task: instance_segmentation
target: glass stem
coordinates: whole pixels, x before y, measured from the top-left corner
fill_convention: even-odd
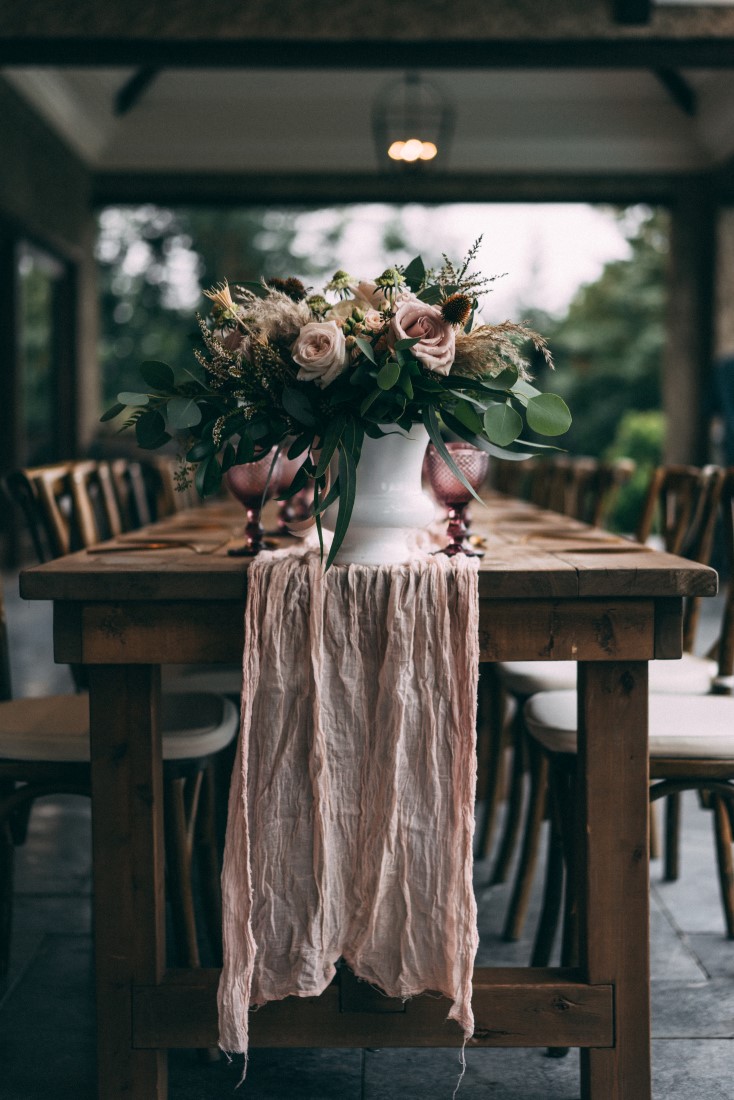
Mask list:
[[[448,507],[448,520],[447,533],[450,540],[449,546],[445,550],[451,556],[464,551],[464,541],[468,533],[464,520],[465,504],[450,504]]]

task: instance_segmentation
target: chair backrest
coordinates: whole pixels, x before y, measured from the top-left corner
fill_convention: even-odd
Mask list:
[[[2,585],[0,579],[0,701],[8,701],[11,697],[11,679],[9,645],[4,603]]]
[[[720,508],[725,564],[728,576],[725,600],[720,634],[709,655],[715,658],[718,664],[718,675],[721,689],[732,691],[732,677],[734,673],[734,467],[730,467],[726,470],[720,496]]]
[[[568,513],[578,519],[593,526],[604,526],[612,509],[619,490],[631,477],[635,469],[635,463],[630,460],[624,459],[608,462],[592,458],[580,457],[573,462],[573,474],[568,491]]]
[[[660,537],[663,547],[667,552],[690,557],[689,548],[696,536],[699,516],[709,487],[709,468],[702,468],[678,465],[660,466],[653,472],[635,533],[636,540],[644,544],[654,533]]]
[[[70,463],[69,476],[73,507],[73,518],[82,548],[86,548],[104,539],[119,535],[123,529],[121,516],[115,493],[111,471],[108,462],[89,460]]]
[[[73,507],[69,479],[70,462],[53,465],[27,468],[14,471],[5,477],[5,486],[10,496],[20,507],[24,515],[32,540],[36,556],[41,563],[69,553],[73,547],[72,514]]]
[[[150,523],[152,519],[145,478],[141,463],[124,458],[113,459],[109,464],[122,523],[124,529],[130,531]]]

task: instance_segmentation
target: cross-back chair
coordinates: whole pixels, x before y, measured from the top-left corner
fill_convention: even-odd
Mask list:
[[[649,707],[650,802],[687,790],[697,790],[707,796],[702,803],[712,811],[719,882],[728,938],[734,939],[734,862],[732,858],[732,824],[734,820],[734,698],[732,694],[734,663],[734,469],[728,469],[721,493],[721,514],[729,581],[719,637],[713,648],[718,664],[711,695],[681,694],[674,696],[651,695]],[[573,850],[573,794],[577,741],[577,701],[575,691],[559,691],[536,694],[525,705],[526,727],[547,761],[556,812],[553,816],[544,904],[533,956],[533,965],[547,965],[560,914],[564,856],[567,866],[566,913],[563,943],[564,963],[573,960],[575,932],[575,898]]]
[[[513,755],[507,817],[490,879],[491,884],[505,882],[520,833],[522,845],[504,928],[505,939],[517,941],[523,928],[537,861],[540,835],[547,808],[547,760],[528,737],[524,728],[522,704],[537,692],[576,689],[576,663],[571,661],[531,662],[503,662],[495,666],[493,688],[498,696],[492,714],[504,713],[503,694],[510,694],[520,704],[510,729]],[[675,467],[672,472],[655,472],[646,501],[643,529],[651,530],[658,511],[660,518],[660,537],[673,553],[683,550],[695,561],[709,562],[724,474],[717,466],[700,469]],[[684,617],[684,656],[680,662],[650,661],[650,692],[665,694],[708,694],[716,671],[715,661],[692,654],[700,601],[691,598],[686,605]],[[678,802],[674,797],[668,803],[666,819],[666,874],[671,879],[677,874]],[[476,851],[479,856],[488,854],[495,805],[488,798],[478,832]],[[523,824],[522,818],[526,772],[531,780]]]
[[[216,788],[214,770],[215,759],[234,739],[238,726],[237,708],[229,698],[217,693],[198,691],[193,680],[177,691],[163,691],[161,710],[163,738],[166,865],[173,921],[179,953],[190,967],[200,965],[191,880],[192,853],[196,845],[203,869],[205,916],[216,956],[219,950],[221,915],[218,888],[218,857],[214,825]],[[47,793],[89,793],[88,700],[86,693],[11,701],[9,675],[0,686],[0,816],[0,829],[5,828],[1,867],[12,867],[11,843],[23,842],[27,816],[35,798]],[[29,518],[42,561],[99,542],[102,537],[121,531],[121,521],[108,464],[86,461],[18,471],[6,479],[6,485]],[[84,685],[83,671],[73,669],[78,688]],[[0,655],[8,649],[3,621]],[[9,902],[0,901],[8,921]]]

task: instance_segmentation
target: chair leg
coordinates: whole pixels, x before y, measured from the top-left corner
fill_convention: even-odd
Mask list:
[[[12,925],[14,854],[15,847],[8,821],[0,822],[0,979],[4,978],[7,974],[9,966]]]
[[[661,842],[657,812],[657,807],[655,803],[650,803],[650,858],[651,860],[660,858],[662,853]]]
[[[551,793],[552,804],[550,815],[550,824],[543,903],[530,963],[530,967],[548,967],[551,955],[557,932],[563,898],[564,874],[564,853],[555,795]],[[550,791],[553,792],[554,785],[551,779]]]
[[[730,813],[727,804],[729,800],[719,794],[715,794],[713,799],[716,851],[719,880],[727,930],[728,939],[734,939],[734,864],[732,856],[732,831]]]
[[[504,783],[504,751],[506,740],[504,724],[506,693],[502,684],[491,670],[491,666],[483,665],[480,683],[480,708],[478,725],[479,737],[479,756],[478,763],[483,803],[483,812],[475,846],[475,855],[477,859],[487,858],[490,852],[498,805]]]
[[[665,843],[664,866],[664,881],[670,882],[677,881],[679,874],[679,849],[681,797],[678,793],[667,795],[665,807]]]
[[[199,968],[201,964],[197,940],[191,873],[191,844],[186,809],[186,779],[178,776],[164,779],[164,798],[166,869],[172,920],[178,951],[182,963],[191,968]]]
[[[546,755],[534,743],[529,748],[531,779],[531,787],[527,810],[522,848],[509,908],[502,937],[507,941],[514,942],[520,938],[526,916],[536,864],[541,830],[546,810],[548,783],[548,763]]]
[[[521,709],[519,709],[512,726],[513,742],[513,751],[511,777],[507,813],[497,856],[490,879],[490,885],[496,885],[506,881],[521,824],[524,795],[524,782],[527,765],[527,736],[522,726]]]
[[[204,917],[215,966],[222,966],[222,928],[221,863],[217,841],[216,820],[216,777],[213,763],[208,763],[204,771],[203,781],[195,832],[195,841]]]

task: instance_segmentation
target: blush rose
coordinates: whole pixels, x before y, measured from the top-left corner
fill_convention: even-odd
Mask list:
[[[301,328],[291,353],[293,359],[300,367],[297,376],[297,380],[312,381],[321,388],[325,388],[339,376],[348,364],[348,358],[345,337],[339,325],[334,320],[323,322],[309,322]]]
[[[418,338],[419,342],[410,349],[415,357],[429,370],[442,375],[448,375],[455,356],[455,330],[453,326],[445,322],[438,307],[423,302],[413,295],[405,295],[397,301],[390,328],[390,341],[393,345],[398,340],[406,338]]]

